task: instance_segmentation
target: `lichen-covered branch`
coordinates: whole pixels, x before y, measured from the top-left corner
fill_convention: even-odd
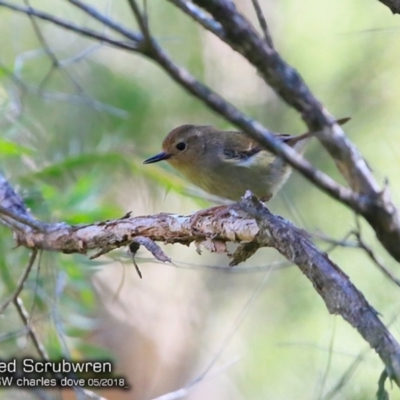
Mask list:
[[[52,225],[47,232],[30,231],[22,233],[16,231],[16,240],[18,244],[26,247],[68,253],[80,253],[85,254],[92,250],[106,249],[103,254],[114,249],[129,245],[136,236],[149,238],[154,241],[159,241],[170,244],[180,243],[186,245],[193,243],[199,244],[203,242],[217,243],[234,242],[238,243],[251,241],[256,239],[259,228],[253,219],[245,216],[239,216],[232,210],[222,218],[217,218],[213,215],[200,216],[196,218],[196,214],[187,216],[164,213],[146,216],[130,217],[84,225],[77,225],[73,226],[62,223]],[[196,219],[196,224],[192,223]]]
[[[352,284],[350,280],[330,258],[316,247],[307,233],[297,228],[290,222],[273,214],[248,192],[241,202],[225,208],[225,212],[202,211],[188,216],[163,213],[157,215],[132,217],[129,213],[121,218],[92,224],[72,226],[64,223],[48,224],[38,224],[39,227],[46,226],[45,230],[36,230],[27,224],[25,230],[19,229],[14,232],[18,245],[33,249],[85,254],[90,251],[99,250],[103,253],[130,244],[138,237],[141,244],[146,243],[146,248],[163,258],[159,247],[155,245],[153,252],[151,242],[178,243],[186,245],[194,243],[198,246],[202,245],[211,251],[227,252],[226,242],[240,243],[239,249],[232,256],[234,265],[249,257],[260,247],[271,247],[276,249],[287,259],[297,265],[310,281],[325,303],[330,313],[340,315],[354,327],[378,354],[384,363],[389,375],[400,387],[400,347],[361,292]],[[27,212],[21,200],[4,178],[0,182],[0,192],[6,193],[1,202],[10,205],[19,204],[12,212],[26,216]],[[2,186],[8,189],[2,191]]]

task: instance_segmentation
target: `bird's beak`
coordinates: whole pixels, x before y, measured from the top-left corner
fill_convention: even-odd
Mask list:
[[[155,163],[160,161],[169,159],[171,156],[171,154],[168,154],[164,152],[160,152],[160,153],[154,156],[147,159],[142,163],[146,164]]]

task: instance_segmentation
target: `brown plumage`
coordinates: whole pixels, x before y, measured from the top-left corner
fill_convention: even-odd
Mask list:
[[[268,201],[280,188],[286,181],[292,169],[283,160],[264,148],[256,141],[243,132],[229,131],[221,131],[211,126],[182,125],[174,129],[167,135],[162,144],[163,152],[146,160],[145,163],[150,163],[166,160],[184,175],[193,183],[202,189],[214,195],[237,201],[243,196],[246,190],[250,190],[263,201]],[[301,135],[295,136],[282,134],[276,136],[281,140],[302,154],[310,137],[314,136],[316,132],[308,132]],[[345,123],[349,119],[342,119],[336,123]]]

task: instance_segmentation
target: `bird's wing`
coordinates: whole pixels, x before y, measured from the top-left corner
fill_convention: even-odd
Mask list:
[[[244,161],[256,154],[260,152],[263,148],[259,144],[259,143],[253,140],[243,133],[241,132],[230,132],[230,134],[225,136],[225,139],[223,145],[223,156],[225,160],[232,161]]]
[[[262,146],[256,141],[248,137],[245,133],[241,132],[230,132],[230,135],[226,136],[223,147],[223,156],[225,160],[230,161],[245,161],[257,154],[261,151],[266,149]],[[294,136],[285,134],[280,134],[275,136],[287,144],[290,140],[294,138]]]

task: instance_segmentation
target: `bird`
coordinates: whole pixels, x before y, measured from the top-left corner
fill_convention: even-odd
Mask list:
[[[223,131],[209,125],[194,125],[186,124],[177,127],[168,133],[162,144],[162,152],[145,160],[144,164],[156,163],[164,160],[181,173],[196,186],[209,193],[230,200],[239,201],[248,189],[263,202],[267,202],[275,195],[288,179],[291,173],[291,167],[280,157],[274,154],[243,132],[237,131]],[[315,136],[318,132],[307,132],[300,135],[275,134],[276,138],[295,149],[298,153],[303,153],[310,138]],[[350,118],[342,118],[335,122],[339,124],[345,124]]]

